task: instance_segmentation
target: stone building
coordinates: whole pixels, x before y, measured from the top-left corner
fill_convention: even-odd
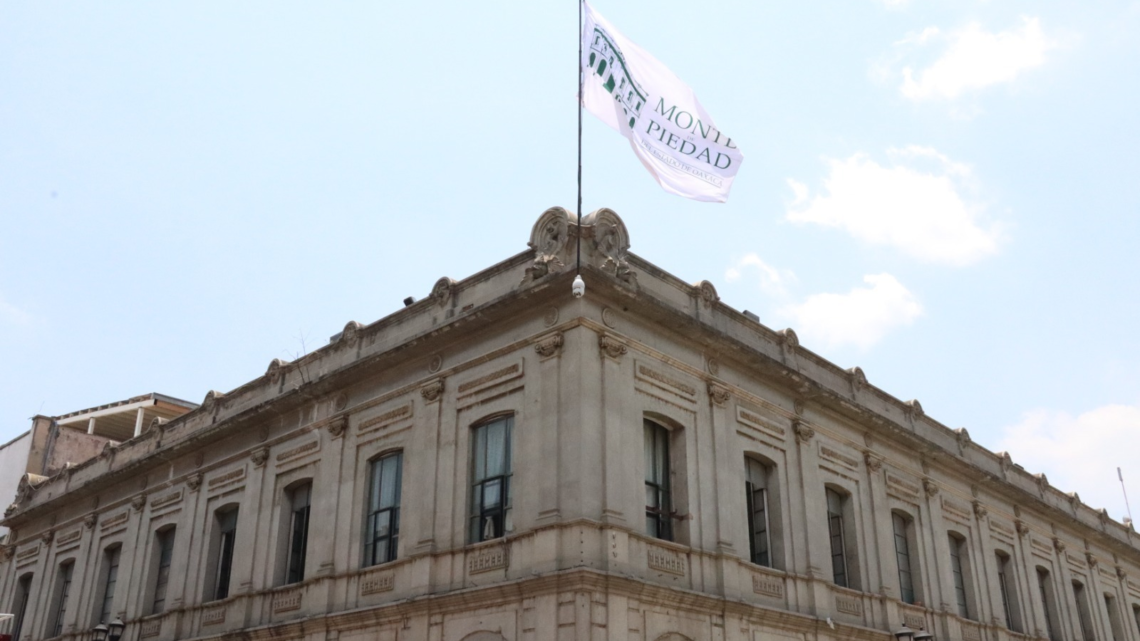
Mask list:
[[[1140,641],[1140,540],[1135,532],[1017,465],[925,415],[918,401],[901,401],[870,384],[858,368],[843,370],[801,346],[792,330],[774,331],[721,302],[711,283],[688,284],[628,251],[629,235],[619,216],[604,208],[586,217],[581,228],[585,298],[570,296],[577,228],[570,214],[556,207],[540,215],[527,250],[461,281],[440,278],[429,296],[367,326],[351,321],[327,346],[293,362],[272,361],[266,373],[227,393],[209,392],[200,407],[168,422],[153,421],[138,435],[22,490],[6,517],[12,535],[0,558],[0,603],[16,615],[7,625],[19,640],[88,639],[96,623],[121,618],[127,641],[193,639],[509,641],[890,640],[901,625],[929,631],[940,641]]]

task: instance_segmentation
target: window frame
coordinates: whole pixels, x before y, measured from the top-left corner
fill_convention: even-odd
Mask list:
[[[177,531],[177,527],[171,524],[156,530],[154,534],[153,569],[154,574],[148,607],[148,614],[159,614],[165,612],[165,607]]]
[[[1061,637],[1057,633],[1060,627],[1059,621],[1057,619],[1058,613],[1055,589],[1052,579],[1052,571],[1044,566],[1038,565],[1036,569],[1038,589],[1046,625],[1046,631],[1048,638],[1052,641],[1061,641]]]
[[[399,535],[401,520],[402,490],[404,465],[403,460],[403,450],[390,450],[368,460],[368,477],[364,519],[364,528],[362,544],[362,567],[369,567],[395,561],[398,557]],[[384,484],[385,472],[389,465],[393,465],[395,470],[390,480],[395,486],[391,493],[391,505],[381,505],[387,488]],[[385,516],[388,524],[384,534],[378,534],[377,523]]]
[[[1003,550],[997,549],[994,552],[997,565],[997,576],[999,591],[999,596],[1002,600],[1003,612],[1006,618],[1006,628],[1014,632],[1023,633],[1024,628],[1021,618],[1020,602],[1016,600],[1018,593],[1015,573],[1012,564],[1012,556]]]
[[[514,413],[490,417],[472,425],[469,433],[470,441],[470,479],[468,499],[469,503],[467,531],[468,542],[472,544],[501,538],[513,531],[512,513],[513,447]],[[489,435],[493,435],[500,425],[502,430],[500,443],[501,451],[497,453],[500,457],[498,468],[491,471],[491,447]],[[491,507],[487,507],[489,496],[499,498],[490,500]]]
[[[974,603],[972,584],[972,577],[968,539],[963,533],[951,530],[947,532],[948,543],[950,550],[951,571],[959,617],[970,620],[976,620],[977,609]]]
[[[12,627],[12,641],[20,641],[21,636],[24,632],[28,604],[30,600],[32,589],[32,583],[34,579],[34,573],[29,572],[20,576],[17,580],[16,600],[19,602],[19,607],[14,600],[12,611],[15,615]]]
[[[913,606],[922,600],[921,587],[921,577],[916,557],[918,550],[916,545],[915,518],[909,514],[900,510],[891,510],[892,531],[899,584],[899,599],[903,602]],[[900,541],[903,546],[900,550]]]
[[[118,571],[120,567],[123,547],[121,543],[114,543],[103,548],[102,558],[103,562],[100,569],[99,591],[94,603],[96,607],[94,614],[94,625],[109,623],[113,618],[114,593],[118,578]]]
[[[298,583],[304,581],[312,500],[313,483],[310,478],[292,485],[286,492],[288,512],[283,533],[286,539],[284,562],[284,585]],[[299,494],[304,491],[304,505],[298,508]]]
[[[645,466],[644,483],[646,500],[645,513],[646,534],[651,537],[670,542],[675,541],[675,531],[673,525],[675,514],[672,481],[673,473],[671,455],[671,432],[665,425],[649,418],[643,418],[643,457]]]
[[[765,567],[774,567],[774,555],[772,535],[771,486],[773,479],[773,466],[753,456],[745,456],[745,484],[747,517],[749,536],[749,550],[751,563]],[[763,486],[757,489],[754,472],[758,472],[763,477]],[[762,537],[765,549],[759,550],[758,537]],[[757,506],[757,494],[760,498],[760,507]],[[759,512],[762,518],[756,518]],[[763,529],[758,531],[761,524]]]
[[[47,638],[53,638],[62,636],[67,611],[67,607],[71,594],[75,565],[75,558],[70,558],[62,561],[57,565],[56,583],[53,590],[52,601],[52,617]]]

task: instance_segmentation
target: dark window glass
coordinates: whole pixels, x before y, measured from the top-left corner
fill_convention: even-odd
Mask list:
[[[103,595],[98,622],[96,623],[107,623],[112,620],[111,613],[113,604],[114,594],[119,566],[121,547],[115,547],[105,551],[104,560],[106,569],[105,579],[103,589]]]
[[[1078,615],[1080,628],[1084,641],[1095,641],[1095,634],[1092,624],[1091,610],[1083,584],[1077,581],[1073,581],[1072,585],[1075,598],[1078,608]]]
[[[771,468],[755,460],[746,458],[746,499],[750,537],[750,550],[752,562],[764,566],[771,567],[770,515],[768,501],[769,495],[768,486]]]
[[[12,630],[12,641],[20,641],[31,589],[32,574],[28,574],[20,578],[13,610],[15,618]]]
[[[1056,602],[1054,601],[1050,574],[1045,568],[1037,567],[1038,584],[1044,617],[1046,621],[1048,638],[1054,641],[1058,641],[1059,638],[1056,633],[1056,628],[1054,624],[1055,608],[1051,606]]]
[[[513,417],[504,417],[476,427],[472,435],[472,481],[471,510],[469,528],[469,541],[473,543],[503,537],[510,528],[511,482],[512,467],[511,456],[511,435],[513,423]]]
[[[58,589],[57,603],[51,637],[60,636],[63,631],[64,619],[71,587],[74,563],[66,563],[60,567],[58,578]]]
[[[394,560],[397,555],[400,515],[402,464],[402,453],[394,452],[371,462],[370,467],[368,513],[366,519],[364,558],[364,566],[370,566]]]
[[[846,551],[845,526],[843,515],[843,509],[846,498],[835,490],[829,488],[825,490],[826,496],[829,537],[834,583],[842,587],[849,587]]]
[[[908,536],[909,522],[905,517],[898,513],[893,513],[892,515],[895,551],[898,568],[900,588],[900,597],[906,603],[911,604],[915,603],[915,597],[912,567]]]
[[[995,554],[997,561],[999,589],[1004,613],[1006,618],[1007,627],[1011,630],[1017,632],[1022,632],[1019,618],[1014,616],[1014,610],[1011,595],[1015,593],[1012,587],[1012,582],[1013,578],[1011,574],[1009,564],[1010,562],[1009,557],[999,552]]]
[[[286,575],[286,583],[295,583],[303,580],[304,576],[311,498],[311,484],[307,483],[294,489],[290,495],[291,513],[289,531],[289,548]]]
[[[1110,629],[1112,635],[1113,641],[1124,641],[1124,631],[1121,624],[1120,615],[1115,598],[1109,594],[1104,594],[1105,610],[1109,617]]]
[[[232,509],[217,515],[217,525],[219,533],[219,542],[214,595],[215,600],[226,599],[229,594],[234,548],[236,537],[236,525],[238,514],[238,509]]]
[[[1133,614],[1138,634],[1140,634],[1140,605],[1134,605],[1132,609]],[[19,640],[14,637],[14,641],[18,641]]]
[[[965,540],[950,533],[949,540],[952,573],[959,615],[964,618],[970,618],[970,614],[967,597],[962,557],[964,553]]]
[[[644,420],[645,491],[646,495],[646,529],[649,536],[669,541],[673,540],[670,482],[669,431],[652,421]]]
[[[175,528],[170,528],[156,534],[158,553],[158,563],[156,573],[154,597],[151,609],[151,614],[156,614],[164,611],[167,588],[168,584],[175,539]]]

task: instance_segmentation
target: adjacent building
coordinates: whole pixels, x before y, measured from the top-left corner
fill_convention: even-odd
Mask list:
[[[264,374],[227,393],[209,392],[200,406],[169,421],[153,420],[85,462],[24,483],[4,522],[12,531],[0,557],[0,604],[16,615],[7,625],[18,641],[88,639],[95,625],[121,618],[128,641],[196,639],[507,641],[889,640],[902,625],[954,641],[1140,641],[1140,539],[1134,531],[995,453],[925,415],[918,401],[900,401],[869,383],[860,368],[841,369],[800,345],[793,330],[774,331],[722,302],[709,281],[689,285],[629,251],[629,233],[616,213],[602,208],[581,220],[555,207],[535,222],[527,250],[460,281],[441,277],[428,297],[366,326],[352,321],[327,346],[292,362],[272,361]],[[575,250],[580,237],[585,297],[571,297]]]

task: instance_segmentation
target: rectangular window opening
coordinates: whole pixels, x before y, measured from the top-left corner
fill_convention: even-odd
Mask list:
[[[309,482],[294,489],[290,494],[290,506],[291,510],[288,533],[289,539],[289,546],[286,573],[286,583],[290,584],[303,581],[304,575],[307,545],[312,487]]]
[[[399,535],[402,473],[402,452],[396,452],[384,456],[371,462],[369,470],[369,498],[365,537],[364,566],[370,566],[388,562],[396,559],[397,555]]]
[[[668,541],[673,541],[673,532],[672,521],[673,513],[671,496],[670,477],[669,431],[664,427],[646,419],[644,425],[645,491],[646,495],[646,529],[649,536]]]

